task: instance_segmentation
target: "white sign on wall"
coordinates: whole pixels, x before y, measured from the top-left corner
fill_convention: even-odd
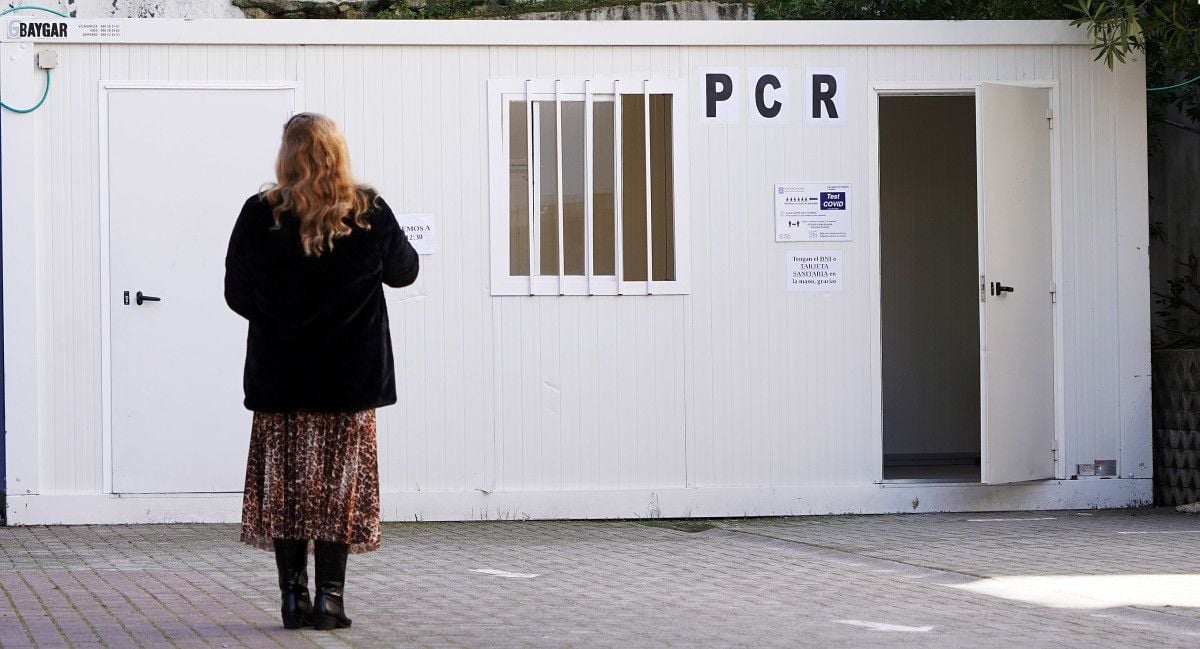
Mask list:
[[[787,68],[752,68],[748,70],[747,111],[750,123],[787,125],[789,117],[791,103],[789,95],[788,72]]]
[[[842,251],[789,251],[787,266],[787,292],[841,292],[843,287],[842,274]]]
[[[437,253],[437,236],[433,221],[433,215],[429,213],[415,213],[413,214],[397,214],[396,218],[408,239],[418,254],[428,255]]]
[[[811,123],[838,125],[845,124],[845,106],[844,98],[848,93],[840,91],[845,85],[845,68],[806,68],[807,83],[805,89],[806,99],[804,109],[807,121]]]
[[[849,183],[783,183],[775,185],[774,198],[777,242],[807,241],[850,241],[852,237],[852,220],[851,187]]]
[[[700,118],[708,123],[721,124],[737,124],[740,118],[739,111],[740,98],[738,91],[740,84],[739,69],[732,67],[706,67],[699,70],[699,82],[700,86],[698,95],[701,99],[700,110]]]

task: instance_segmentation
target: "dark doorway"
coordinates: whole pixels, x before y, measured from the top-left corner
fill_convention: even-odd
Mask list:
[[[879,102],[880,196],[883,391],[883,476],[884,480],[980,481],[980,355],[975,99],[973,94],[881,96]]]

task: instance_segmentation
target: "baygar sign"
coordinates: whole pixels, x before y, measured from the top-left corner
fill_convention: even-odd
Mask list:
[[[28,39],[37,40],[62,39],[68,38],[68,22],[45,20],[30,20],[18,19],[8,22],[7,37],[10,40]]]

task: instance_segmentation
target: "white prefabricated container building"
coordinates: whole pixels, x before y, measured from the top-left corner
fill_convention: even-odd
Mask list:
[[[223,305],[221,275],[228,234],[243,200],[270,180],[282,123],[297,110],[326,113],[346,131],[358,177],[380,189],[423,255],[418,283],[388,293],[401,400],[380,413],[379,452],[384,520],[722,516],[1130,506],[1151,501],[1145,74],[1140,56],[1112,70],[1095,61],[1085,33],[1060,22],[662,23],[68,20],[21,14],[0,18],[0,99],[16,108],[46,102],[32,113],[0,115],[3,245],[3,325],[7,517],[11,524],[238,520],[250,415],[240,404],[245,323]]]

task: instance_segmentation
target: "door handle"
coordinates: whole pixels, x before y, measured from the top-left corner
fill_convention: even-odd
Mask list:
[[[1011,286],[1004,286],[1002,283],[998,282],[996,284],[996,295],[1000,296],[1004,293],[1010,293],[1014,292],[1014,288]]]
[[[137,305],[141,305],[145,302],[157,302],[161,301],[161,298],[153,296],[145,295],[140,291],[138,291],[135,296],[135,300]]]

